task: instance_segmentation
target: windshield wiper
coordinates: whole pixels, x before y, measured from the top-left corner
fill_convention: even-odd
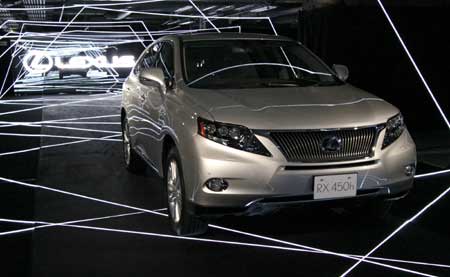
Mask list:
[[[300,87],[309,86],[313,85],[317,83],[317,81],[301,79],[293,81],[273,81],[260,83],[263,85],[269,87]]]

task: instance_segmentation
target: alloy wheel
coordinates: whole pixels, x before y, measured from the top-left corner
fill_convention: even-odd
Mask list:
[[[123,139],[124,155],[125,161],[128,166],[130,163],[131,147],[129,131],[128,123],[125,120],[123,130]]]
[[[169,210],[172,217],[173,223],[177,223],[181,220],[182,204],[182,196],[180,180],[179,171],[178,166],[176,160],[172,159],[169,163],[167,174],[167,180],[168,202]]]

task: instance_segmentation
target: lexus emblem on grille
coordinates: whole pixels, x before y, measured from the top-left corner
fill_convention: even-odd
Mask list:
[[[326,137],[322,140],[321,147],[322,151],[327,152],[336,152],[342,149],[342,139],[336,136],[328,136],[330,137]]]

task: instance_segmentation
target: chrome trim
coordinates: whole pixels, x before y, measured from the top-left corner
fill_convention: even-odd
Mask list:
[[[385,127],[385,123],[382,124],[356,127],[352,128],[334,128],[283,130],[254,130],[255,134],[262,135],[270,139],[283,155],[288,162],[301,163],[324,163],[362,160],[374,157],[376,146],[381,132]],[[320,132],[338,132],[359,131],[364,130],[364,140],[356,139],[350,135],[347,138],[347,152],[343,153],[333,152],[335,153],[325,152],[316,149],[321,146],[319,140],[323,139]],[[295,135],[289,133],[309,133],[309,135]]]

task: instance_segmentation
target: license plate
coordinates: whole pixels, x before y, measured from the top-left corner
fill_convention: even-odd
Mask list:
[[[321,199],[336,198],[351,197],[356,196],[357,186],[357,174],[346,174],[344,175],[339,175],[317,176],[314,177],[314,199]]]

